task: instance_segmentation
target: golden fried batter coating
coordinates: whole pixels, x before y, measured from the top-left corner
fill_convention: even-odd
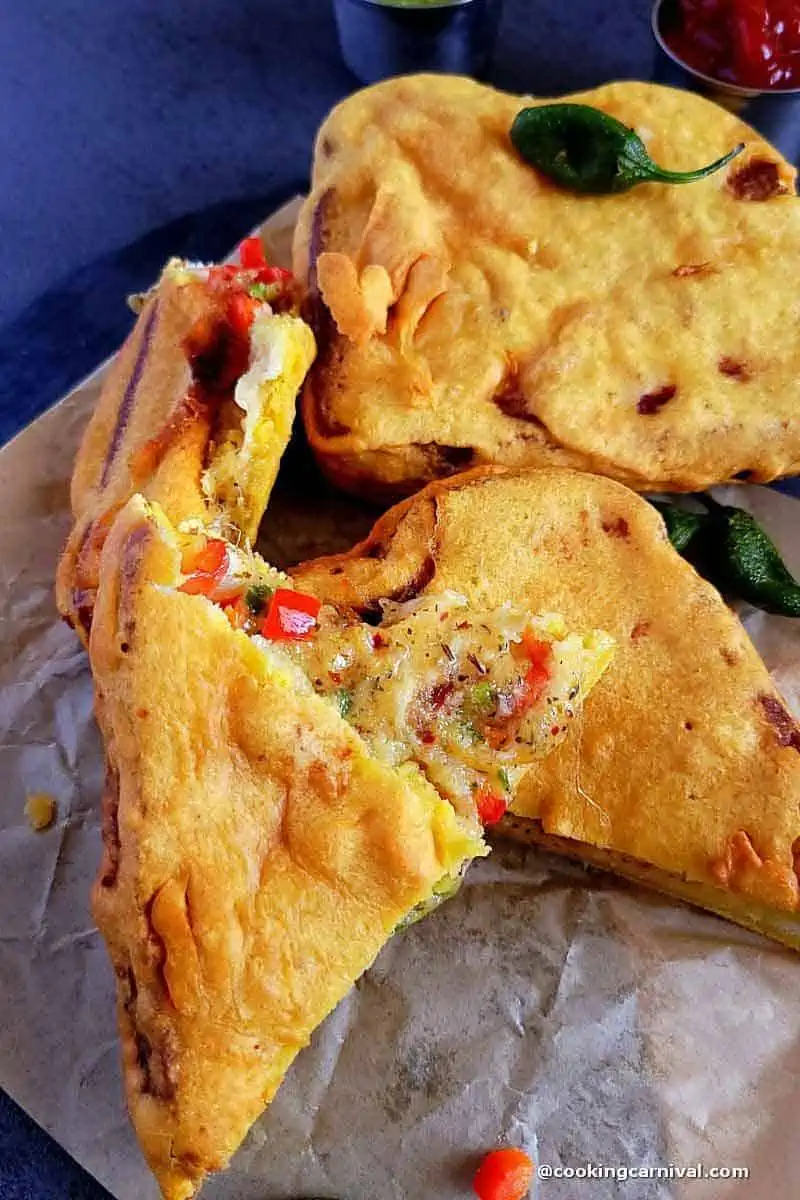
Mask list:
[[[608,475],[637,489],[696,490],[739,476],[762,482],[800,471],[800,344],[795,336],[800,250],[800,204],[793,195],[795,170],[741,120],[696,94],[640,83],[614,83],[567,99],[600,108],[635,128],[658,163],[677,170],[703,166],[744,140],[747,150],[723,172],[689,186],[642,185],[620,196],[575,195],[554,185],[520,158],[508,137],[512,119],[527,101],[459,77],[417,76],[389,80],[347,98],[326,119],[316,141],[312,191],[300,216],[295,239],[295,270],[307,284],[321,351],[305,387],[303,411],[310,442],[324,470],[345,489],[381,499],[408,493],[429,480],[482,464],[573,467]]]

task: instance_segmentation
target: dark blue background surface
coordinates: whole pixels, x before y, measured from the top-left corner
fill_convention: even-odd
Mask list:
[[[123,295],[150,282],[168,253],[216,257],[274,203],[304,184],[314,131],[329,108],[356,85],[339,56],[332,10],[325,0],[131,0],[0,0],[0,238],[3,266],[0,299],[0,443],[53,402],[113,349],[131,324]],[[569,0],[506,0],[491,79],[508,90],[559,93],[619,76],[650,76],[653,57],[649,28],[649,0]]]
[[[312,135],[327,109],[355,85],[340,60],[328,0],[8,0],[0,0],[0,241],[3,265],[0,293],[0,442],[34,417],[115,347],[130,321],[123,296],[148,282],[169,252],[215,258],[272,207],[306,180]],[[649,0],[506,0],[492,80],[512,90],[557,93],[615,77],[650,76]],[[106,1195],[0,1093],[0,1200],[99,1200]],[[119,254],[147,234],[144,244]]]

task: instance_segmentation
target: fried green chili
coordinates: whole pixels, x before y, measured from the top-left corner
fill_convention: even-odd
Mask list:
[[[671,504],[660,502],[652,502],[661,515],[666,527],[670,542],[679,553],[683,553],[708,518],[704,515]]]
[[[703,513],[692,512],[672,504],[654,502],[665,522],[671,542],[693,565],[723,593],[741,599],[766,612],[789,617],[800,617],[800,583],[792,576],[775,545],[755,518],[748,512],[737,507],[721,505],[710,496],[697,497],[707,510]]]
[[[511,140],[522,157],[535,168],[561,186],[579,193],[607,194],[624,192],[641,183],[652,182],[683,184],[703,179],[724,167],[745,148],[743,142],[714,162],[696,170],[684,172],[671,171],[658,166],[650,157],[640,137],[630,128],[610,115],[586,105],[567,103],[555,103],[525,108],[517,114],[510,131]]]

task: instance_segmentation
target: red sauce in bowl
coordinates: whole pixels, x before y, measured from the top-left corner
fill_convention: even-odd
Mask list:
[[[678,19],[674,27],[664,32],[665,40],[677,56],[688,66],[704,74],[732,84],[762,90],[800,88],[800,0],[697,0],[678,0]]]

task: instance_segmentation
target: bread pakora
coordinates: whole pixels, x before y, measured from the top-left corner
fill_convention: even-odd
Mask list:
[[[505,603],[476,610],[455,593],[389,604],[368,624],[347,607],[323,604],[241,546],[212,535],[174,530],[158,506],[136,495],[116,518],[102,551],[89,650],[108,765],[103,827],[105,854],[93,895],[93,910],[115,966],[128,1105],[142,1148],[167,1200],[192,1197],[207,1173],[223,1168],[257,1116],[271,1100],[292,1060],[401,923],[423,916],[456,889],[468,861],[487,852],[482,827],[501,818],[516,780],[538,756],[552,752],[579,718],[584,698],[611,660],[613,646],[606,634],[572,635],[552,613],[534,617]],[[503,713],[489,698],[503,695]]]
[[[459,77],[413,76],[386,81],[345,99],[326,119],[316,139],[312,191],[301,213],[294,240],[295,271],[305,283],[321,350],[304,390],[303,413],[310,444],[327,475],[348,490],[381,500],[409,493],[430,480],[483,464],[582,469],[616,478],[635,489],[692,490],[739,478],[765,482],[800,470],[799,348],[793,335],[800,255],[800,205],[794,195],[795,170],[768,144],[735,116],[694,93],[635,82],[614,83],[564,99],[596,107],[635,129],[659,164],[678,171],[702,166],[744,141],[746,151],[719,174],[682,188],[650,183],[618,195],[578,195],[560,188],[520,158],[508,134],[521,107],[535,103]]]
[[[77,457],[72,480],[71,499],[75,522],[58,568],[56,593],[59,610],[86,643],[91,620],[102,546],[116,514],[136,491],[158,501],[174,521],[223,519],[252,539],[255,535],[293,422],[297,392],[316,351],[310,328],[290,311],[293,296],[284,281],[266,284],[258,278],[265,272],[231,265],[209,267],[172,260],[147,299],[135,327],[110,368]],[[287,274],[268,267],[268,274]]]
[[[574,735],[545,760],[532,764],[519,782],[500,830],[614,871],[718,913],[800,950],[799,890],[795,856],[800,848],[800,732],[741,624],[716,591],[672,548],[657,510],[626,487],[602,477],[558,469],[523,472],[483,469],[435,484],[386,513],[368,538],[350,553],[302,565],[291,573],[298,587],[366,612],[383,596],[414,590],[426,595],[452,589],[476,607],[508,602],[534,613],[544,605],[561,613],[569,627],[584,628],[590,618],[616,640],[614,664],[596,689]]]

